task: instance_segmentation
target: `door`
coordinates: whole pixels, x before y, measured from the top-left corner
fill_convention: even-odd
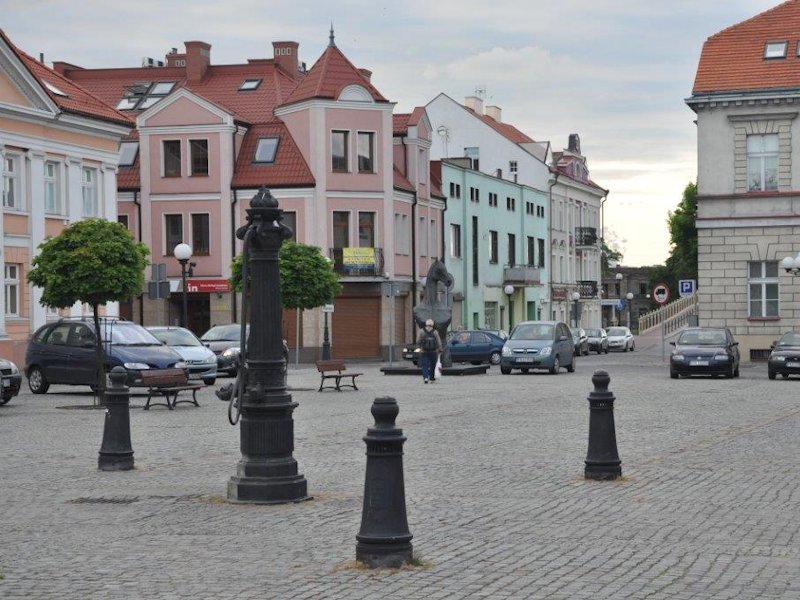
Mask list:
[[[372,295],[362,295],[340,296],[335,299],[335,310],[332,317],[331,353],[333,358],[341,359],[358,358],[366,358],[375,359],[381,357],[380,339],[381,297],[377,294]]]
[[[70,349],[69,365],[70,369],[70,382],[79,384],[94,385],[97,380],[96,371],[96,361],[95,336],[93,332],[85,323],[74,323],[72,327],[68,339],[68,345]]]
[[[491,339],[487,334],[479,332],[473,332],[471,341],[470,356],[471,360],[479,360],[483,361],[488,360],[491,350]]]
[[[70,363],[70,349],[68,342],[71,324],[67,322],[55,325],[42,345],[41,362],[46,378],[52,383],[71,383],[73,380],[71,376],[72,370]]]

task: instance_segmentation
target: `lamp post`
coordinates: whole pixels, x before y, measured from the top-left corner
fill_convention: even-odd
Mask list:
[[[513,327],[513,304],[511,300],[511,296],[515,290],[514,286],[509,284],[504,287],[503,291],[507,295],[509,310],[509,332]]]
[[[623,278],[623,274],[619,272],[615,274],[616,288],[615,292],[617,297],[621,299],[622,295],[621,294],[621,282]],[[619,307],[616,312],[617,316],[617,325],[621,324],[620,323],[619,312],[620,312]]]
[[[192,247],[185,243],[180,243],[173,249],[173,254],[181,266],[182,290],[182,300],[181,327],[186,327],[188,316],[187,276],[187,264],[189,274],[191,275],[192,268],[196,264],[189,262],[192,255]]]
[[[323,306],[324,322],[322,350],[322,360],[330,360],[331,356],[331,349],[329,337],[328,319],[328,315],[330,311],[328,307],[329,305]],[[329,257],[325,257],[326,262],[330,265],[332,261]]]
[[[781,260],[781,266],[786,272],[796,276],[800,274],[800,253],[795,257],[787,256]]]
[[[577,291],[573,291],[571,297],[574,303],[573,309],[574,315],[574,326],[578,328],[578,304],[580,297],[580,293]]]
[[[631,322],[631,318],[632,302],[634,295],[632,292],[628,292],[626,295],[628,306],[627,327],[630,329]]]

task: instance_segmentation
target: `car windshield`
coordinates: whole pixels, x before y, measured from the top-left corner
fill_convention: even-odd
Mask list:
[[[626,336],[627,332],[625,328],[617,327],[611,327],[613,328],[609,328],[607,333],[609,337],[616,336]]]
[[[800,334],[791,332],[783,335],[778,342],[777,346],[800,346]]]
[[[678,344],[683,345],[702,345],[717,346],[726,344],[726,333],[722,330],[694,330],[692,331],[686,331],[681,334],[678,340]]]
[[[144,328],[132,323],[111,322],[101,323],[102,340],[106,341],[110,341],[112,345],[161,345],[163,344]]]
[[[519,324],[512,332],[510,339],[515,340],[552,340],[554,327],[552,324]]]
[[[238,341],[240,338],[240,325],[236,324],[231,325],[219,326],[213,327],[204,334],[201,339],[205,342],[220,341]]]
[[[172,328],[170,329],[159,329],[150,332],[163,343],[170,346],[190,347],[203,346],[195,335],[185,329]]]
[[[594,329],[587,329],[586,332],[587,337],[600,337],[601,335],[600,330]]]

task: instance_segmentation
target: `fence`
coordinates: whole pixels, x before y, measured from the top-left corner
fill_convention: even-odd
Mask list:
[[[697,314],[698,305],[697,294],[693,294],[676,300],[644,315],[639,318],[639,335],[643,334],[664,324],[666,334],[683,327],[689,322],[691,317]]]

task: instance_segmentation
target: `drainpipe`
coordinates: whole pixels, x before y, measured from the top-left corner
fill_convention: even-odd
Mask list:
[[[412,308],[418,303],[417,290],[418,292],[417,281],[418,260],[416,238],[418,194],[415,187],[413,194],[411,227],[412,261],[412,282],[411,286],[412,298]],[[407,146],[406,148],[405,138],[401,136],[400,139],[403,150],[402,154],[404,163],[404,170],[406,174],[408,173]],[[416,326],[412,309],[411,320],[411,326],[412,336],[415,336]],[[397,276],[396,267],[394,276]],[[394,310],[394,304],[391,309]]]
[[[600,270],[600,291],[598,294],[601,300],[600,305],[600,325],[603,326],[603,313],[604,309],[602,301],[602,283],[607,267],[606,261],[604,257],[604,205],[608,197],[609,190],[604,190],[605,194],[601,202],[601,224],[600,241],[601,239],[600,254],[601,261]]]
[[[553,203],[552,196],[553,187],[557,184],[559,174],[557,170],[552,173],[556,176],[549,185],[548,228],[548,240],[545,242],[548,249],[547,253],[549,256],[549,264],[547,264],[548,272],[548,293],[550,297],[549,305],[551,314],[544,320],[550,320],[552,317],[552,312],[553,300],[552,293],[553,289],[552,286],[553,280],[554,262],[552,252],[552,207]]]
[[[236,221],[235,217],[236,213],[236,206],[238,202],[238,197],[237,190],[233,188],[233,199],[231,203],[231,242],[232,256],[236,256]],[[236,291],[232,289],[231,292],[231,305],[232,323],[237,323],[237,296]]]
[[[137,208],[137,238],[140,243],[142,240],[142,208],[138,196],[138,190],[134,190],[133,201]],[[139,324],[143,326],[144,324],[144,318],[143,299],[144,295],[143,293],[139,295]]]

